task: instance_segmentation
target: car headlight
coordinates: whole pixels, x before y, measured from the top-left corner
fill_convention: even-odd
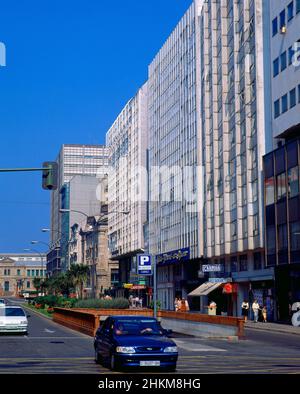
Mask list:
[[[20,324],[23,325],[27,325],[28,324],[27,321],[21,321]]]
[[[170,347],[166,347],[164,350],[164,352],[169,353],[178,353],[178,350],[177,346],[174,346]]]
[[[130,354],[135,353],[135,349],[132,347],[117,347],[116,350],[117,354],[118,353]]]

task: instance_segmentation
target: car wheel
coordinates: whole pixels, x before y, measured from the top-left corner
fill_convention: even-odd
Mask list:
[[[178,367],[175,366],[173,367],[168,367],[166,370],[166,372],[176,372],[176,368]]]
[[[98,351],[97,350],[96,348],[95,351],[95,362],[96,364],[100,364],[101,362],[101,357]]]
[[[116,367],[115,362],[115,356],[113,355],[111,355],[110,360],[110,368],[113,372],[114,371]]]

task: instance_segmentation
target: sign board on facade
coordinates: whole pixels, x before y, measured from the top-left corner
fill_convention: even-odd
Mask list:
[[[223,272],[224,270],[224,266],[221,264],[206,264],[208,265],[204,265],[202,266],[202,270],[205,274],[205,272]]]
[[[232,282],[232,278],[209,278],[209,282],[216,283],[223,283]]]
[[[181,249],[162,254],[156,256],[156,261],[158,265],[162,265],[175,264],[179,262],[186,261],[190,260],[190,249],[188,248],[183,248]]]
[[[152,275],[152,260],[151,255],[147,255],[143,254],[144,255],[139,255],[137,256],[138,266],[138,273],[139,275],[150,276]]]

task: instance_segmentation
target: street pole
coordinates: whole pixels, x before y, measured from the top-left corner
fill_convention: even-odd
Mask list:
[[[153,264],[154,262],[153,271],[153,284],[154,290],[153,294],[154,302],[154,318],[157,319],[157,272],[156,261],[156,257],[157,256],[153,255]]]

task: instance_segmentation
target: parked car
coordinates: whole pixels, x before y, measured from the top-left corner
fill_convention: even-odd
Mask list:
[[[5,299],[0,298],[0,306],[5,306],[6,304],[6,303]]]
[[[0,333],[21,333],[28,334],[28,322],[26,314],[22,308],[18,306],[6,306],[0,308]]]
[[[142,316],[111,316],[106,319],[98,330],[94,339],[95,359],[96,363],[108,364],[112,370],[130,367],[155,367],[170,371],[175,371],[178,358],[178,350],[175,342],[169,339],[172,330],[164,330],[156,319]]]

